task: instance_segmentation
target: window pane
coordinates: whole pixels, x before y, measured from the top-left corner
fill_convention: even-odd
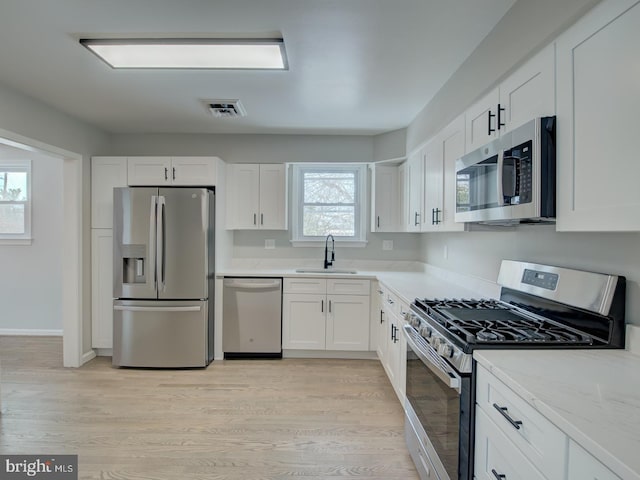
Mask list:
[[[24,204],[0,204],[0,233],[5,234],[25,234],[25,227],[24,216],[25,208]]]
[[[352,172],[304,172],[304,203],[347,203],[351,204],[355,203],[355,174]]]
[[[355,206],[304,206],[303,215],[303,236],[325,236],[329,234],[336,236],[344,236],[353,237],[355,234]]]
[[[0,200],[11,201],[27,201],[27,172],[0,172]]]

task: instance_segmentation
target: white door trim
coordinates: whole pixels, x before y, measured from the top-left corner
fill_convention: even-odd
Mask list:
[[[68,367],[79,367],[88,356],[83,356],[83,347],[82,294],[81,290],[82,276],[82,155],[59,148],[0,128],[0,141],[14,147],[38,151],[61,158],[63,162],[63,230],[62,275],[63,283],[62,288],[63,296],[62,305],[63,327],[63,366]]]

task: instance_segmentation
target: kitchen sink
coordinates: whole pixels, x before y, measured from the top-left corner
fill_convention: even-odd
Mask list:
[[[296,272],[299,273],[325,274],[355,274],[358,272],[354,270],[329,269],[297,269]]]

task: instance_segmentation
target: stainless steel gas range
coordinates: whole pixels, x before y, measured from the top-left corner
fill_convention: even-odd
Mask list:
[[[587,272],[543,265],[505,260],[501,266],[498,282],[501,286],[500,300],[488,299],[416,299],[407,315],[403,333],[407,341],[406,408],[405,434],[408,447],[421,478],[437,480],[469,480],[473,478],[475,379],[473,351],[479,349],[524,348],[624,348],[625,292],[625,277]]]

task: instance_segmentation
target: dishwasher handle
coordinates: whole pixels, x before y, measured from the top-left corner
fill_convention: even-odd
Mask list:
[[[269,279],[260,279],[260,281],[251,281],[247,279],[224,279],[224,287],[236,288],[253,289],[264,289],[281,288],[281,279],[276,279],[271,280]]]

